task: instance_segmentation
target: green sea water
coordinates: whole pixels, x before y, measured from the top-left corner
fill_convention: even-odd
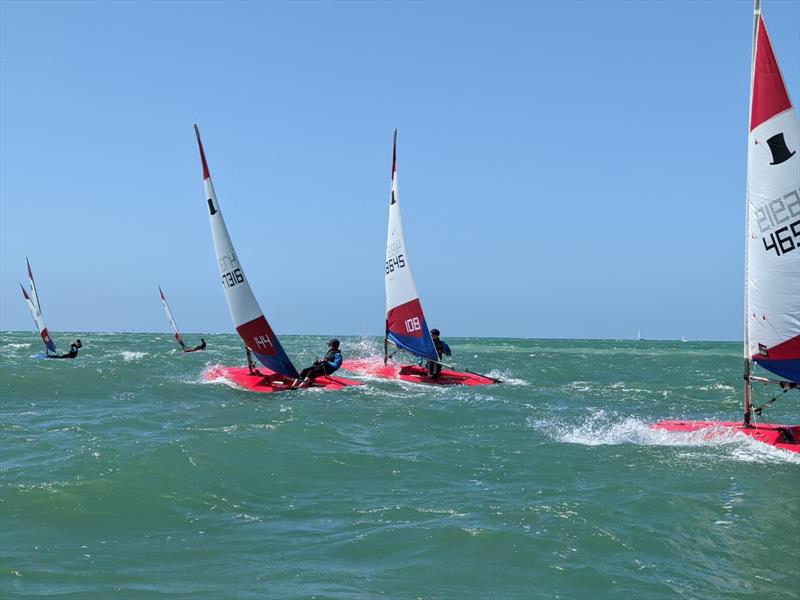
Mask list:
[[[343,391],[306,390],[261,396],[203,380],[203,371],[213,364],[244,364],[240,345],[233,335],[210,335],[207,352],[183,355],[166,334],[83,333],[55,335],[60,347],[79,336],[85,345],[77,361],[34,360],[42,345],[31,333],[0,334],[0,597],[105,599],[418,598],[735,599],[800,598],[800,454],[777,450],[738,435],[712,439],[654,431],[649,424],[667,418],[737,420],[741,413],[741,347],[740,343],[484,339],[448,338],[458,364],[505,379],[500,386],[442,388],[375,379]],[[324,351],[325,337],[282,337],[282,342],[299,367]],[[800,395],[792,391],[764,412],[769,422],[800,423]],[[376,338],[341,338],[346,359],[377,354],[381,343]],[[767,401],[775,390],[756,387],[756,402]]]

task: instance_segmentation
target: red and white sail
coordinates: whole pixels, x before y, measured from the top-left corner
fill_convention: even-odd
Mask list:
[[[757,4],[752,71],[747,180],[747,211],[745,349],[746,357],[774,373],[791,381],[800,382],[800,127],[772,47],[763,18]]]
[[[28,307],[37,329],[45,345],[48,352],[55,353],[56,347],[50,336],[42,315],[38,294],[29,261],[26,259],[29,280],[30,294],[25,290],[24,286],[20,285],[26,304]]]
[[[399,347],[419,357],[438,361],[439,357],[428,328],[411,271],[408,254],[404,238],[399,202],[396,151],[397,130],[394,130],[392,168],[385,273],[385,290],[387,307],[386,338]]]
[[[298,372],[286,354],[265,317],[250,287],[242,266],[235,251],[220,208],[212,182],[198,128],[194,125],[201,158],[205,192],[217,262],[225,297],[235,328],[245,344],[268,369],[290,378],[298,378]]]
[[[175,321],[174,317],[162,290],[159,285],[159,292],[162,305],[169,323],[174,333],[174,337],[176,341],[184,350],[186,349],[184,341]]]

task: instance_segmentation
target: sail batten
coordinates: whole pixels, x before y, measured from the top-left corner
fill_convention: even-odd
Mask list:
[[[219,273],[229,311],[237,332],[245,344],[263,365],[272,371],[289,378],[296,378],[300,375],[286,354],[264,315],[250,287],[242,266],[235,251],[217,199],[207,162],[198,127],[194,125],[201,159],[205,193]]]
[[[747,359],[790,381],[800,382],[800,153],[800,127],[769,38],[763,16],[756,5],[748,147],[747,198],[747,230],[745,276],[745,354]]]
[[[404,238],[399,202],[396,143],[397,137],[397,129],[393,135],[393,144],[391,186],[385,270],[385,287],[387,308],[386,329],[386,338],[397,346],[418,357],[430,360],[440,360],[427,325],[412,274]]]

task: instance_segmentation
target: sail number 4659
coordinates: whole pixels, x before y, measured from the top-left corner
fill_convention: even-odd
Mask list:
[[[404,259],[403,254],[398,254],[386,260],[386,274],[390,274],[389,273],[406,266]]]
[[[771,233],[768,239],[765,235],[762,239],[766,252],[773,248],[778,256],[789,252],[800,246],[800,220],[798,220]],[[796,238],[797,242],[792,238]]]
[[[234,269],[234,270],[223,273],[222,272],[221,279],[224,287],[228,288],[233,287],[238,283],[244,283],[244,278],[239,268]]]

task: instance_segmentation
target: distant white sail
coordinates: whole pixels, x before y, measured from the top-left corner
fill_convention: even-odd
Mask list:
[[[264,315],[250,287],[242,266],[233,247],[212,182],[198,128],[194,125],[201,158],[205,192],[217,262],[226,301],[234,324],[238,333],[246,345],[267,368],[279,374],[296,379],[300,375],[286,354]]]
[[[56,353],[56,347],[50,336],[42,315],[38,294],[29,261],[26,259],[28,271],[30,290],[30,296],[21,283],[20,285],[25,301],[28,307],[37,329],[49,353]]]
[[[800,382],[800,152],[800,127],[788,94],[761,14],[757,4],[753,56],[748,159],[747,212],[745,332],[745,357],[778,375],[794,382]]]
[[[185,350],[186,348],[180,332],[175,321],[174,317],[162,290],[159,285],[160,299],[167,318],[173,330],[176,342]]]

